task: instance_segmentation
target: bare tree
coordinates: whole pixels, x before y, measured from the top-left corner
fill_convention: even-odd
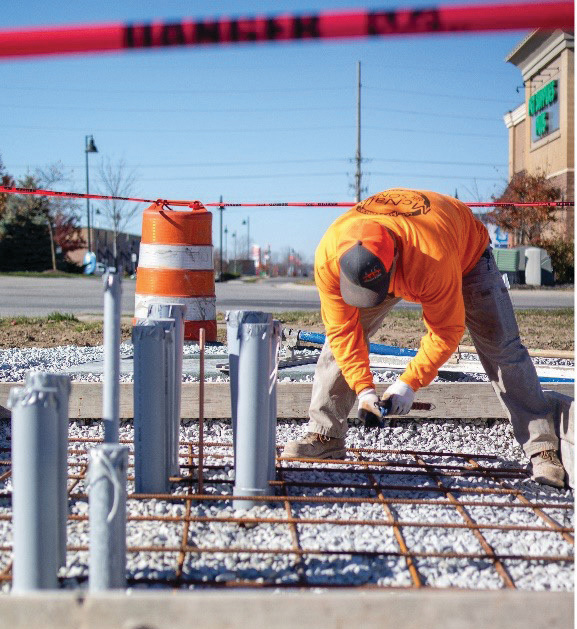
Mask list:
[[[117,197],[128,197],[133,196],[138,177],[136,171],[129,168],[124,159],[119,159],[116,163],[109,159],[105,159],[101,163],[99,170],[100,181],[99,190],[100,194]],[[113,233],[113,255],[116,262],[118,259],[118,235],[124,231],[130,222],[141,210],[141,204],[120,199],[102,200],[102,212]]]
[[[64,255],[81,247],[85,244],[81,236],[79,225],[79,215],[78,204],[76,200],[64,197],[45,198],[44,213],[49,233],[52,265],[53,270],[57,271],[56,258],[56,246]],[[49,189],[71,182],[71,175],[65,173],[64,168],[61,162],[56,162],[44,168],[36,168],[32,181],[37,182],[37,187]]]

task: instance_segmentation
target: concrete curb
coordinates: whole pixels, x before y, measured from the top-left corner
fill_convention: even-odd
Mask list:
[[[341,629],[352,626],[368,629],[565,629],[573,626],[574,596],[569,592],[483,591],[363,591],[348,589],[323,593],[299,592],[278,594],[270,592],[184,592],[156,593],[135,591],[128,594],[114,592],[98,595],[84,595],[78,592],[46,592],[25,596],[0,596],[0,629],[101,629],[184,629],[192,626],[207,629],[286,629],[298,627],[313,627],[317,629]]]

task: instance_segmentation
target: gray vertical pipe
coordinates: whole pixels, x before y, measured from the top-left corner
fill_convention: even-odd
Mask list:
[[[184,335],[184,317],[186,308],[183,304],[169,303],[152,303],[148,309],[148,318],[161,322],[171,337],[168,342],[169,354],[167,359],[170,363],[172,372],[169,376],[168,383],[170,388],[169,415],[172,419],[172,423],[168,425],[168,437],[167,444],[170,470],[170,474],[175,476],[180,474],[179,457],[179,440],[181,409],[181,401]]]
[[[104,315],[103,332],[104,352],[103,405],[102,417],[104,426],[104,443],[118,443],[119,435],[119,402],[120,380],[120,362],[121,308],[122,286],[120,273],[109,271],[104,276]]]
[[[26,386],[33,389],[39,389],[54,388],[58,391],[57,395],[58,409],[58,434],[57,438],[58,456],[58,489],[59,521],[58,525],[59,535],[59,566],[66,566],[67,546],[68,493],[67,495],[68,470],[67,460],[68,450],[69,399],[71,388],[70,377],[66,375],[43,372],[28,372],[26,378]]]
[[[240,330],[241,326],[244,322],[251,323],[267,323],[272,322],[272,315],[269,313],[265,313],[257,311],[246,311],[239,310],[235,311],[227,311],[225,317],[227,324],[227,342],[229,358],[229,373],[231,408],[231,417],[233,433],[233,447],[236,460],[237,422],[239,367],[240,337]]]
[[[268,477],[270,481],[276,479],[276,438],[277,416],[277,390],[278,368],[279,354],[282,336],[282,326],[281,322],[277,320],[273,320],[272,325],[271,352],[270,368],[269,387],[270,416],[269,433],[270,442],[268,451],[270,457]]]
[[[137,493],[166,493],[169,489],[169,467],[167,441],[168,402],[167,391],[166,331],[160,322],[152,320],[141,320],[133,327],[132,334],[134,353],[134,446],[135,468],[135,489]]]
[[[11,388],[8,404],[12,411],[13,545],[14,555],[12,593],[23,593],[41,589],[54,589],[58,587],[57,575],[60,561],[58,469],[58,431],[59,425],[58,392],[56,388],[28,388]]]
[[[90,528],[89,551],[89,591],[94,592],[125,587],[126,583],[126,482],[128,459],[128,447],[116,444],[104,444],[89,450],[89,520]]]
[[[260,496],[269,494],[270,455],[270,402],[269,385],[270,379],[272,319],[265,323],[251,323],[243,322],[240,327],[240,346],[238,366],[238,390],[235,465],[235,484],[233,494],[237,496]],[[255,505],[253,501],[233,501],[234,509],[248,509]]]

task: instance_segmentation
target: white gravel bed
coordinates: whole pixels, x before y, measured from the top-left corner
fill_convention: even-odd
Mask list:
[[[466,460],[458,456],[438,456],[435,452],[472,454],[483,467],[522,468],[528,463],[505,421],[463,420],[414,420],[406,419],[387,420],[384,430],[367,433],[352,420],[347,437],[347,447],[423,451],[421,458],[439,472],[444,486],[452,489],[459,500],[480,503],[464,507],[474,522],[546,527],[546,523],[529,508],[510,506],[519,502],[512,494],[466,493],[459,488],[519,489],[529,501],[564,505],[573,504],[572,492],[541,486],[528,479],[513,478],[498,482],[475,475],[449,476],[451,470],[440,466],[466,465]],[[181,587],[203,587],[201,583],[247,581],[285,585],[305,583],[312,587],[328,583],[350,585],[374,584],[407,588],[413,583],[404,556],[303,555],[245,552],[252,548],[287,551],[294,548],[290,525],[281,523],[240,524],[227,522],[189,522],[188,546],[202,548],[238,548],[238,553],[186,553],[181,578],[199,583]],[[364,458],[397,463],[390,468],[375,467],[374,477],[382,485],[407,486],[415,489],[382,490],[386,499],[424,499],[428,504],[392,504],[390,508],[396,521],[430,523],[433,527],[403,526],[400,530],[409,551],[429,553],[483,553],[482,547],[472,531],[466,528],[446,528],[443,524],[465,522],[454,506],[434,503],[447,500],[446,493],[422,490],[436,487],[436,480],[418,467],[402,468],[400,462],[417,463],[409,453],[392,452],[377,454],[363,453]],[[344,524],[296,524],[298,539],[302,550],[401,552],[392,525],[345,524],[351,520],[380,521],[390,518],[381,503],[291,502],[293,517],[324,520],[337,519]],[[338,485],[324,487],[287,487],[289,496],[376,498],[366,472],[352,465],[342,469],[330,461],[325,464],[283,462],[282,478],[287,481],[323,482]],[[423,584],[433,587],[500,589],[504,584],[490,559],[477,559],[421,557],[414,561]],[[498,554],[570,556],[573,547],[556,532],[480,529],[483,536]],[[506,564],[517,587],[530,590],[571,590],[573,586],[573,564],[506,560]],[[150,587],[148,581],[168,580],[173,586],[180,553],[147,551],[127,553],[128,578],[146,581],[133,587]],[[127,521],[128,546],[178,548],[183,542],[184,521]],[[190,504],[191,516],[287,518],[283,501],[260,504],[248,510],[235,510],[230,499]],[[232,484],[210,483],[211,478],[234,479],[230,446],[205,447],[208,461],[226,468],[204,472],[206,493],[225,496],[232,493]],[[126,503],[129,516],[182,517],[186,512],[185,500],[130,500]],[[87,587],[87,551],[69,551],[66,569],[61,571],[64,588]],[[205,421],[205,441],[233,443],[230,419]],[[70,438],[101,438],[103,431],[101,421],[71,421]],[[300,436],[306,427],[302,420],[282,420],[277,423],[277,446]],[[88,546],[88,521],[68,521],[68,539],[70,546]],[[82,451],[68,456],[72,471],[83,474],[90,444],[77,442],[70,447]],[[562,526],[572,526],[573,510],[549,507],[544,511]],[[181,422],[181,442],[198,441],[198,422],[190,420]],[[70,505],[72,514],[88,515],[88,501],[83,498],[73,498]],[[0,520],[0,538],[4,546],[11,543],[11,521]],[[0,446],[9,447],[9,422],[0,420]],[[132,421],[121,421],[120,439],[133,439]],[[11,512],[6,500],[0,497],[0,515]],[[9,553],[0,553],[0,571],[8,565]],[[191,486],[185,484],[175,489],[175,494],[188,494]],[[75,495],[86,491],[83,480],[74,487]],[[12,490],[9,476],[0,487],[3,492]],[[183,463],[189,463],[186,444],[181,449]],[[483,502],[503,502],[503,508],[484,506]],[[357,483],[363,488],[337,486]],[[133,482],[128,482],[128,492],[133,491]],[[10,590],[5,582],[2,591]]]
[[[12,536],[12,524],[11,520],[0,519],[0,545],[5,546],[9,546],[13,543]],[[10,553],[0,552],[0,573],[2,573],[11,561],[11,557]],[[11,507],[5,506],[7,501],[4,499],[0,499],[0,515],[5,516],[11,515]]]
[[[88,347],[78,346],[62,346],[53,348],[12,348],[0,350],[0,382],[22,382],[29,370],[38,370],[69,373],[74,382],[99,382],[103,380],[102,365],[92,371],[86,368],[91,363],[102,363],[104,356],[103,346]],[[573,372],[567,372],[567,367],[574,367],[574,361],[566,359],[542,358],[533,358],[536,366],[549,368],[551,376],[560,377],[571,377]],[[469,373],[457,373],[441,377],[437,376],[433,382],[469,382],[488,381],[487,375],[478,371]],[[312,382],[313,377],[312,373],[303,373],[302,368],[296,367],[279,370],[279,382]],[[375,368],[371,369],[375,383],[394,382],[402,369]],[[206,359],[222,358],[222,362],[228,362],[228,349],[226,345],[208,344],[204,347]],[[197,342],[185,342],[183,350],[184,359],[193,359],[199,356],[200,350]],[[313,348],[295,349],[292,355],[296,357],[318,357],[320,349]],[[133,347],[131,341],[120,344],[120,359],[130,359],[133,355]],[[215,375],[206,373],[206,382],[228,382],[228,376],[219,372]],[[132,370],[123,370],[121,362],[120,382],[133,382]],[[189,382],[198,381],[198,376],[184,372],[182,381]],[[280,359],[285,359],[291,356],[287,348],[282,348]],[[473,354],[463,355],[468,361],[478,362],[477,356]],[[458,365],[450,365],[450,369],[458,369]]]
[[[467,560],[446,558],[415,558],[415,564],[419,575],[427,586],[439,588],[457,588],[482,590],[493,589],[499,589],[503,587],[503,581],[497,572],[492,562],[484,559],[471,559]],[[532,566],[528,566],[527,570],[531,570]]]
[[[518,589],[540,591],[574,591],[574,575],[573,570],[570,564],[561,564],[561,569],[559,564],[555,563],[541,562],[536,563],[517,560],[505,560],[503,563]]]

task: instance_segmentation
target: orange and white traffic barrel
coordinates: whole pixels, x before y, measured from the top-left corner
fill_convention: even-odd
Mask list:
[[[147,318],[148,306],[152,303],[174,303],[184,305],[186,309],[184,317],[184,339],[189,340],[199,340],[199,329],[204,328],[206,341],[215,341],[217,337],[215,284],[214,277],[212,235],[212,214],[198,202],[191,211],[176,211],[168,209],[157,202],[143,212],[142,235],[137,272],[135,303],[135,319]]]

